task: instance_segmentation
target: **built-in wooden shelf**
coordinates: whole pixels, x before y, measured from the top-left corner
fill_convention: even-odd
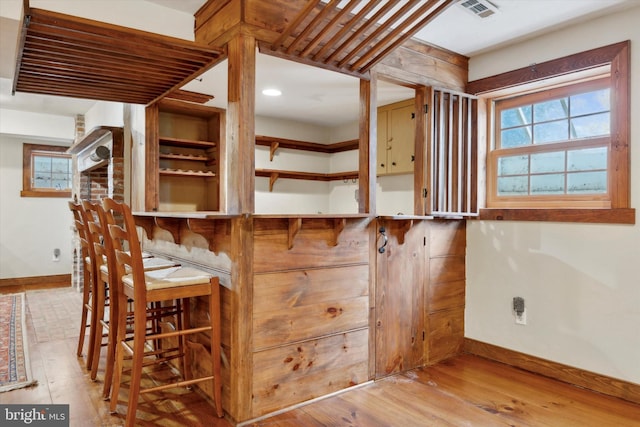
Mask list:
[[[209,160],[208,156],[200,155],[187,155],[183,154],[165,153],[160,153],[159,156],[160,159],[179,160],[192,161],[205,162]]]
[[[256,136],[255,141],[256,145],[267,146],[271,148],[271,159],[272,161],[276,150],[279,148],[284,148],[308,151],[326,153],[334,153],[359,149],[359,140],[357,139],[330,144],[322,144],[296,140],[265,136]]]
[[[256,169],[255,175],[261,177],[266,177],[270,178],[269,191],[272,191],[274,185],[278,178],[305,180],[324,181],[346,180],[351,179],[358,179],[358,171],[351,171],[332,173],[319,173],[307,172],[291,171],[267,169]]]
[[[160,144],[164,146],[180,147],[197,148],[202,149],[211,148],[215,148],[218,143],[210,141],[195,140],[167,137],[161,136],[159,139]]]
[[[161,168],[159,171],[159,175],[171,176],[194,177],[207,177],[212,178],[217,176],[214,172],[206,171],[190,170],[168,169]]]

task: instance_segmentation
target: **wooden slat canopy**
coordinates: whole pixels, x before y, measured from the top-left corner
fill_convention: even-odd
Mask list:
[[[299,12],[270,47],[272,52],[263,52],[285,57],[292,57],[303,63],[319,64],[323,67],[350,74],[363,75],[390,53],[410,38],[447,8],[453,4],[454,0],[347,0],[310,0]]]
[[[146,105],[177,89],[208,69],[223,57],[223,52],[188,41],[34,8],[30,8],[25,4],[22,30],[19,42],[13,91],[121,102]]]

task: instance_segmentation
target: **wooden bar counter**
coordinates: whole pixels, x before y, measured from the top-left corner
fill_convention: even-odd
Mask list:
[[[219,275],[222,287],[223,407],[233,422],[241,422],[318,397],[366,382],[373,378],[373,331],[370,327],[373,319],[376,250],[375,245],[376,219],[368,215],[229,215],[205,212],[185,213],[144,213],[135,213],[137,223],[143,230],[143,250],[172,258]],[[209,350],[203,337],[190,345],[196,370],[206,370],[207,366],[199,362]],[[196,301],[192,318],[196,322],[207,322],[206,301]],[[204,391],[210,395],[212,391],[203,386]]]

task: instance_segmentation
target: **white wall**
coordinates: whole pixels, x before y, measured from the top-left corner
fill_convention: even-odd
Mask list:
[[[274,184],[273,191],[269,192],[269,178],[261,177],[256,177],[255,186],[255,213],[283,214],[292,213],[309,214],[326,213],[330,211],[329,196],[329,183],[320,181],[279,179]],[[330,168],[330,155],[326,154],[279,148],[276,152],[272,162],[270,159],[270,147],[256,146],[255,169],[276,169],[297,171],[327,173]],[[320,143],[327,143],[329,138],[329,132],[328,128],[293,121],[264,117],[256,117],[255,128],[256,135],[269,136]]]
[[[75,118],[73,117],[27,112],[0,108],[0,134],[19,136],[22,135],[27,135],[33,138],[42,138],[61,142],[65,145],[70,145],[75,136]]]
[[[194,17],[188,13],[179,12],[160,5],[142,0],[120,0],[107,2],[103,0],[30,0],[30,7],[72,15],[141,30],[189,40],[194,40]],[[12,19],[20,19],[23,0],[0,0],[0,15]]]
[[[640,384],[640,225],[616,225],[483,221],[469,221],[467,231],[467,275],[465,333],[467,337],[583,369]],[[639,118],[640,92],[640,7],[570,27],[493,52],[470,58],[470,80],[476,79],[625,40],[631,39],[632,78],[631,91],[631,160],[632,206],[640,209],[640,123]],[[514,296],[525,297],[528,324],[524,326],[515,324],[510,302]]]
[[[85,130],[87,134],[94,129],[101,126],[120,127],[124,127],[124,104],[117,102],[98,101],[84,114],[85,118]]]
[[[0,134],[0,279],[65,274],[71,274],[72,262],[71,244],[72,234],[72,221],[66,198],[20,197],[22,187],[22,143],[62,145],[59,141],[50,141],[20,136],[12,136]],[[54,248],[60,248],[61,254],[58,262],[52,262]]]

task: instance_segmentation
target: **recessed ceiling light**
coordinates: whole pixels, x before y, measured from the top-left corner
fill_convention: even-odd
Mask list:
[[[263,95],[270,96],[279,96],[283,93],[278,89],[272,88],[267,88],[269,89],[264,89],[262,92]]]

